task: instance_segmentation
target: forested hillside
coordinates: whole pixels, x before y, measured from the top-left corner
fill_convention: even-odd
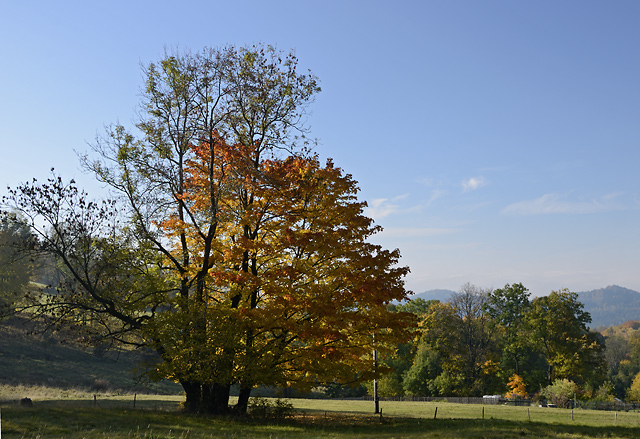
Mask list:
[[[640,319],[640,293],[620,286],[613,285],[608,287],[579,293],[579,299],[584,304],[585,308],[591,315],[592,320],[591,327],[595,328],[619,325],[627,321]]]

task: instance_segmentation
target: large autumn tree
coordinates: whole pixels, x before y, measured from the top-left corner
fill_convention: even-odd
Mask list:
[[[154,348],[162,359],[154,366],[155,376],[174,379],[183,385],[188,410],[212,413],[227,412],[231,385],[241,388],[237,409],[245,412],[251,389],[258,385],[285,385],[308,386],[318,381],[351,380],[357,375],[365,378],[374,370],[367,356],[374,348],[382,350],[405,339],[412,320],[409,314],[388,312],[388,302],[407,298],[402,279],[408,270],[397,266],[399,252],[385,250],[367,240],[380,229],[363,214],[365,204],[357,200],[357,183],[330,162],[323,166],[306,148],[305,109],[319,90],[315,76],[297,72],[297,60],[272,48],[262,47],[206,49],[196,54],[174,54],[148,66],[140,120],[133,131],[116,124],[95,144],[95,155],[84,158],[84,165],[117,194],[113,205],[92,203],[72,186],[55,177],[43,185],[31,182],[13,190],[6,202],[28,215],[34,228],[49,223],[41,232],[41,250],[58,256],[66,279],[57,295],[32,304],[47,304],[40,312],[61,321],[81,322],[99,335]]]

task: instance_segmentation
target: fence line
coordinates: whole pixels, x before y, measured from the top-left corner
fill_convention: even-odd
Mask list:
[[[405,397],[380,397],[379,401],[387,401],[436,402],[442,402],[466,404],[501,405],[524,406],[530,406],[534,404],[534,400],[529,398],[515,399],[497,398],[441,396],[432,397],[403,396]],[[640,410],[640,403],[627,403],[620,401],[609,402],[595,401],[577,401],[576,405],[571,399],[569,408],[577,408],[608,411],[619,411]],[[366,395],[361,397],[339,398],[333,398],[338,400],[373,401],[373,396]]]
[[[532,403],[532,399],[519,399],[515,400],[502,398],[465,397],[455,397],[451,396],[445,397],[441,396],[435,397],[428,397],[407,396],[403,397],[380,397],[379,401],[400,401],[423,402],[444,402],[466,404],[476,404],[493,405],[504,404],[522,406],[526,406]],[[340,400],[350,400],[373,401],[373,397],[368,395],[360,397],[342,398],[334,398]]]

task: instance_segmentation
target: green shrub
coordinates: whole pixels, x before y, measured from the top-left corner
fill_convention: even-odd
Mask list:
[[[248,409],[249,414],[254,417],[266,419],[284,419],[293,415],[294,412],[292,404],[280,399],[271,400],[264,398],[251,398]]]
[[[556,379],[552,385],[545,387],[540,394],[557,406],[567,408],[570,406],[570,402],[573,398],[575,393],[578,391],[578,387],[574,382],[567,379]]]

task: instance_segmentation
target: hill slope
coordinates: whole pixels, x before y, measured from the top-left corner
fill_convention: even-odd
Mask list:
[[[43,385],[64,388],[76,388],[100,390],[119,390],[142,393],[172,394],[181,392],[181,386],[168,382],[157,383],[139,380],[135,372],[142,358],[139,353],[128,351],[112,352],[90,351],[72,343],[66,343],[52,335],[36,335],[31,333],[31,325],[24,319],[12,318],[0,322],[0,384]]]
[[[447,302],[455,292],[451,290],[445,289],[435,289],[416,294],[410,298],[413,299],[420,298],[426,300],[438,300],[442,302]]]
[[[592,319],[591,328],[604,327],[619,325],[627,321],[640,319],[640,293],[620,286],[613,285],[603,288],[579,293],[579,299],[584,305],[586,310],[591,314]]]

